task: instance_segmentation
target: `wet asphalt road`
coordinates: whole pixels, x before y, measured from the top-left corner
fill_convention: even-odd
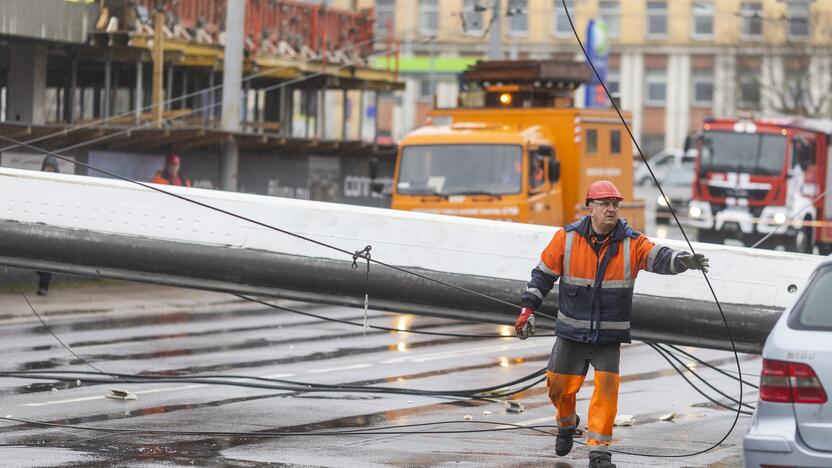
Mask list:
[[[426,389],[458,389],[484,387],[519,378],[545,366],[553,338],[537,338],[522,342],[514,338],[463,339],[366,330],[270,309],[224,295],[150,286],[125,286],[54,291],[50,297],[32,299],[61,339],[94,365],[108,372],[225,373],[332,384],[355,383]],[[309,434],[317,431],[450,421],[460,424],[406,430],[483,429],[465,420],[513,423],[526,426],[553,424],[553,412],[542,384],[515,397],[526,407],[521,414],[507,414],[505,402],[358,393],[296,392],[185,383],[103,384],[0,378],[0,416],[108,428],[244,432],[289,431]],[[554,455],[554,436],[529,431],[434,434],[271,437],[144,435],[42,427],[0,420],[1,466],[219,466],[238,467],[261,466],[586,466],[587,449],[579,444],[567,458]],[[623,349],[619,414],[634,415],[635,425],[615,428],[615,446],[623,450],[673,455],[704,449],[730,427],[734,414],[714,407],[688,386],[650,347],[638,342]],[[61,347],[30,313],[20,295],[0,295],[0,342],[4,370],[90,370]],[[736,466],[741,464],[741,438],[750,421],[744,416],[725,445],[708,453],[684,459],[650,458],[615,454],[617,466]],[[509,327],[426,317],[370,312],[369,323],[391,327],[456,333],[511,334]],[[328,317],[360,322],[364,311],[339,307],[280,302]],[[692,350],[700,357],[733,371],[733,360],[727,352]],[[701,374],[732,396],[738,392],[736,383],[711,371]],[[755,383],[761,362],[755,356],[743,356],[743,369]],[[592,388],[590,376],[578,397],[578,412],[585,416]],[[111,388],[123,388],[137,395],[137,401],[105,399]],[[674,422],[659,421],[661,414],[677,413]],[[748,388],[744,397],[753,403],[757,393]]]

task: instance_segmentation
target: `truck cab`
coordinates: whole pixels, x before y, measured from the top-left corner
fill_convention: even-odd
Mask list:
[[[644,221],[644,203],[633,199],[632,147],[625,139],[627,130],[612,109],[579,109],[571,102],[576,88],[589,79],[589,70],[579,61],[496,61],[479,62],[463,74],[462,90],[457,108],[434,108],[429,113],[429,124],[410,133],[400,142],[396,162],[391,207],[397,209],[555,226],[562,226],[585,214],[584,199],[589,184],[600,179],[611,180],[625,196],[620,213],[634,228],[641,229]]]
[[[774,234],[764,247],[773,247],[780,244],[793,251],[810,253],[818,246],[822,254],[832,252],[832,230],[828,221],[832,212],[827,194],[832,166],[829,161],[832,121],[794,117],[760,117],[733,119],[707,119],[703,125],[703,132],[694,143],[697,150],[696,175],[693,196],[689,206],[689,224],[698,229],[697,237],[699,241],[720,243],[727,238],[751,244],[769,234]]]
[[[544,130],[537,126],[522,130],[506,125],[477,122],[459,122],[451,125],[423,127],[407,136],[401,143],[396,168],[392,207],[397,209],[539,224],[560,225],[563,221],[560,211],[551,208],[563,206],[559,182],[560,168],[551,139]]]

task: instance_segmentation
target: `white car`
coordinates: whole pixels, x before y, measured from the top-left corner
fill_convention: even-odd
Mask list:
[[[670,172],[683,166],[692,167],[695,162],[696,156],[696,150],[692,149],[685,152],[680,149],[665,149],[651,157],[648,161],[656,177],[661,181]],[[635,168],[634,177],[635,184],[639,186],[654,185],[653,180],[645,164],[641,163],[638,167]]]
[[[743,441],[745,467],[832,467],[832,405],[828,391],[832,389],[832,257],[829,257],[816,268],[796,303],[784,312],[769,335],[762,354],[763,360],[758,403],[748,432]]]

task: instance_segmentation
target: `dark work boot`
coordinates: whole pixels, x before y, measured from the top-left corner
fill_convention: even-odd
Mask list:
[[[571,452],[573,445],[573,438],[580,423],[580,419],[578,415],[575,415],[575,428],[563,430],[559,428],[556,438],[556,454],[559,456],[564,456]]]
[[[611,462],[611,456],[610,452],[604,451],[591,451],[589,454],[589,468],[616,468],[616,465]]]

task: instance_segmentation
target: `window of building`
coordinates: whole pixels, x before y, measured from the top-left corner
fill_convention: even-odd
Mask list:
[[[375,34],[380,37],[387,37],[393,34],[395,27],[395,0],[376,0],[375,5],[375,10],[376,16],[374,28],[375,28]]]
[[[805,39],[809,37],[811,28],[811,24],[809,2],[804,2],[794,1],[788,3],[787,17],[788,19],[788,36],[792,39]]]
[[[598,141],[598,133],[597,129],[586,129],[586,155],[593,155],[597,153]]]
[[[512,36],[526,36],[528,33],[528,9],[527,0],[509,0],[507,14],[509,18],[509,34]]]
[[[740,14],[741,20],[741,36],[745,39],[758,39],[762,37],[763,24],[763,20],[762,16],[763,12],[762,2],[743,2],[741,5],[741,10]]]
[[[613,155],[621,155],[621,148],[622,134],[621,130],[610,130],[610,153]]]
[[[423,35],[433,36],[438,33],[439,25],[439,0],[419,0],[419,32]]]
[[[565,38],[572,37],[573,34],[572,29],[561,0],[553,0],[554,10],[554,36],[560,38]],[[575,0],[567,0],[566,4],[570,15],[575,16]]]
[[[713,69],[698,69],[693,71],[692,76],[692,104],[695,106],[702,106],[709,107],[713,104],[714,82],[714,74]]]
[[[659,39],[665,38],[667,34],[667,1],[649,1],[647,4],[647,34],[648,38]]]
[[[419,98],[422,100],[428,100],[432,98],[431,91],[431,84],[429,79],[423,79],[419,81]]]
[[[692,37],[695,39],[712,39],[714,30],[714,4],[702,1],[697,1],[693,3],[692,32]]]
[[[646,71],[646,81],[645,104],[648,106],[664,106],[666,101],[666,71],[663,69],[654,69]]]
[[[620,6],[618,0],[601,0],[599,3],[599,16],[607,26],[608,36],[611,39],[616,39],[619,37],[620,25]]]
[[[464,33],[471,35],[482,35],[484,31],[484,12],[486,9],[481,2],[481,0],[465,0],[463,9]]]

